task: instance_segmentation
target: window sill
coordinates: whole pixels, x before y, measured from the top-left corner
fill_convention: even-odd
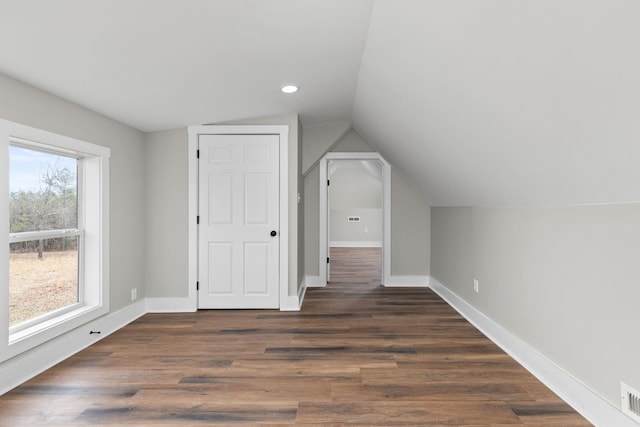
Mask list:
[[[0,362],[9,359],[70,331],[107,313],[108,313],[108,307],[95,305],[90,307],[86,305],[47,320],[9,335],[8,353],[0,357]]]

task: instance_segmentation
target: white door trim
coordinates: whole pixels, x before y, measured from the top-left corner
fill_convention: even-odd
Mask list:
[[[320,201],[319,224],[319,264],[320,286],[326,286],[327,282],[327,265],[326,261],[329,252],[328,223],[329,216],[328,209],[328,194],[327,189],[328,171],[327,169],[329,160],[377,160],[381,162],[383,174],[383,232],[382,251],[383,255],[382,278],[382,285],[390,281],[391,267],[390,269],[391,261],[390,255],[391,243],[391,167],[383,157],[377,152],[329,152],[320,161]]]
[[[198,306],[197,290],[196,286],[198,281],[198,230],[196,220],[199,214],[198,199],[198,161],[197,157],[198,143],[198,135],[203,134],[279,134],[279,193],[279,233],[280,237],[279,246],[279,308],[287,308],[288,287],[289,217],[288,213],[289,191],[288,164],[288,137],[289,127],[285,125],[202,125],[188,127],[188,301],[193,310],[197,310]]]

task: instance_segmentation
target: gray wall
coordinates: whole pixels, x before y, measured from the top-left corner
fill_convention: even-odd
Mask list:
[[[333,122],[305,128],[303,139],[302,162],[302,170],[305,175],[312,168],[324,154],[337,141],[341,140],[351,129],[351,123],[347,122]]]
[[[619,408],[619,382],[623,381],[640,389],[640,370],[638,364],[640,345],[635,331],[640,323],[640,204],[563,207],[500,208],[432,208],[432,258],[431,273],[434,278],[493,320],[514,334],[613,404]],[[474,293],[472,287],[474,277],[479,280],[480,293]]]
[[[430,272],[431,229],[430,208],[408,184],[406,180],[399,174],[397,170],[392,168],[391,179],[391,276],[415,275],[428,276]]]
[[[362,165],[361,161],[340,160],[329,162],[331,186],[329,188],[329,205],[330,209],[329,230],[329,241],[376,242],[382,242],[383,230],[383,184],[378,178],[382,178],[381,165],[377,160],[368,161],[373,168],[377,167],[379,175],[375,177],[366,169]],[[360,222],[348,222],[347,218],[351,216],[360,216]]]
[[[367,161],[372,167],[377,169],[379,175],[375,177],[364,168],[359,160],[340,160],[329,162],[329,178],[331,182],[329,189],[329,198],[330,206],[337,209],[362,208],[382,209],[383,205],[383,186],[381,180],[382,174],[380,161],[374,160]]]
[[[330,209],[330,213],[329,242],[330,246],[339,246],[343,242],[350,242],[349,246],[358,246],[365,242],[368,244],[382,244],[383,236],[383,213],[382,209],[351,208],[347,209]],[[350,222],[346,219],[351,216],[356,216],[360,217],[360,222]]]
[[[347,133],[335,144],[327,151],[332,152],[376,152],[370,145],[365,142],[362,138],[356,131],[352,129]],[[326,153],[322,153],[320,157]]]
[[[147,295],[151,297],[164,298],[186,297],[188,293],[188,260],[187,256],[188,240],[187,230],[188,222],[188,162],[187,155],[188,137],[186,128],[145,134],[145,144],[148,154],[146,169],[146,190],[145,205],[150,218],[146,225],[146,244],[149,250],[145,266],[147,281]],[[302,216],[302,204],[298,205],[297,196],[302,180],[300,161],[299,136],[301,131],[297,115],[290,115],[281,117],[250,119],[223,123],[228,124],[289,125],[289,275],[289,295],[295,295],[304,273],[301,267],[304,262],[304,252],[298,248],[304,248],[304,237],[298,230],[305,224],[298,224],[298,218]]]
[[[146,252],[145,267],[148,297],[188,297],[188,168],[188,137],[186,128],[145,134],[145,148],[146,156],[145,179],[146,184],[145,207],[147,214],[145,225],[145,240]]]
[[[8,77],[0,74],[0,118],[111,148],[110,171],[110,312],[114,312],[130,304],[130,290],[136,287],[138,291],[138,298],[144,298],[145,294],[144,258],[145,254],[144,223],[144,173],[145,163],[143,134],[139,131],[45,92]]]
[[[391,275],[430,275],[430,207],[409,186],[404,178],[392,168],[391,183],[392,190],[391,211]],[[305,175],[304,187],[305,193],[305,274],[309,276],[319,276],[319,168],[316,164]],[[365,142],[355,130],[351,130],[339,141],[331,147],[330,152],[371,152],[376,151]]]

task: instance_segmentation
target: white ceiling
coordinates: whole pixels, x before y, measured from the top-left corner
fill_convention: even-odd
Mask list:
[[[0,0],[0,72],[146,131],[298,112],[304,127],[339,121],[352,121],[356,130],[409,179],[424,198],[434,205],[527,205],[640,201],[640,2],[633,0],[295,0]],[[278,92],[281,85],[292,81],[300,85],[298,94],[286,96]]]
[[[0,72],[60,96],[144,131],[178,128],[189,125],[292,113],[299,113],[303,124],[309,124],[350,119],[362,52],[365,44],[372,4],[370,0],[58,0],[0,0]],[[291,82],[301,86],[298,94],[286,96],[280,92],[281,86]]]

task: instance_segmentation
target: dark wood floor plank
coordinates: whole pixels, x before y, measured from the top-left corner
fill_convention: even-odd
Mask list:
[[[329,419],[334,422],[345,423],[354,422],[373,426],[446,425],[461,425],[475,423],[480,419],[487,423],[520,424],[517,417],[505,403],[492,401],[474,402],[465,401],[463,411],[459,403],[436,402],[392,401],[384,400],[382,401],[321,402],[301,402],[298,411],[296,420],[300,422],[321,422]]]
[[[342,265],[353,270],[341,274],[351,282],[330,284],[327,288],[308,289],[302,312],[283,312],[263,310],[213,310],[194,313],[148,314],[12,391],[0,397],[0,426],[111,426],[122,425],[155,426],[215,425],[248,426],[455,426],[478,427],[536,426],[586,426],[591,425],[431,291],[424,288],[384,288],[373,278],[378,271],[369,264],[380,256],[371,250],[332,250],[332,268]]]
[[[331,247],[330,250],[331,267],[330,272],[330,281],[334,283],[376,284],[381,284],[382,268],[382,248],[351,248]]]

